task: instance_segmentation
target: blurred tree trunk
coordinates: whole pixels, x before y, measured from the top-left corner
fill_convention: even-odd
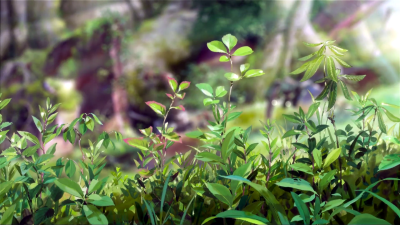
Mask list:
[[[282,16],[278,19],[276,29],[277,31],[266,45],[264,53],[266,60],[262,67],[268,76],[265,76],[264,81],[258,83],[258,88],[260,91],[262,86],[273,86],[268,90],[267,97],[267,117],[271,117],[272,111],[272,101],[278,97],[281,91],[281,83],[285,77],[289,75],[291,68],[293,53],[299,35],[302,31],[309,20],[308,16],[312,5],[312,1],[276,1],[276,6],[278,11],[282,12]],[[257,99],[264,99],[264,93],[259,91],[259,96],[256,96]],[[270,84],[275,81],[275,86]],[[275,80],[275,78],[279,79],[281,82]]]
[[[119,132],[124,133],[124,124],[128,121],[125,114],[128,110],[128,97],[125,89],[120,83],[122,82],[121,78],[123,77],[123,66],[120,59],[121,53],[121,37],[117,34],[118,35],[113,34],[114,37],[111,43],[109,54],[111,59],[113,63],[112,69],[113,73],[112,96],[114,115],[115,121]],[[117,30],[111,32],[121,32],[121,27],[117,25]]]

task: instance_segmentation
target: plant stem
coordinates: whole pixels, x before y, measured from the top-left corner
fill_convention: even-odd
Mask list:
[[[375,111],[372,124],[371,129],[369,136],[367,148],[371,147],[370,146],[370,143],[372,135],[372,131],[374,131],[372,129],[374,125],[375,120],[377,112],[377,108],[375,108]]]
[[[271,171],[272,151],[270,141],[269,135],[267,139],[268,140],[269,150],[269,163],[268,174],[266,182],[266,186],[268,187],[268,182],[270,178]]]
[[[174,103],[176,97],[175,93],[173,97],[173,98],[169,107],[164,117],[163,123],[162,125],[162,129],[163,133],[166,132],[165,127],[166,119],[170,111],[172,106]],[[166,148],[167,140],[164,136],[164,146],[161,153],[161,169],[160,167],[161,171],[164,166],[166,154]]]

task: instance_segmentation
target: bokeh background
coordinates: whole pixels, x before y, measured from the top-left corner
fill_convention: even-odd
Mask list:
[[[45,104],[45,98],[50,97],[53,103],[62,102],[56,124],[67,124],[82,113],[94,112],[103,122],[104,126],[98,127],[93,134],[86,134],[86,138],[93,139],[103,131],[120,131],[124,138],[139,136],[137,129],[160,125],[163,121],[143,102],[153,100],[168,105],[168,98],[165,94],[169,89],[166,77],[171,76],[180,81],[186,80],[192,82],[185,99],[179,103],[185,105],[186,111],[172,111],[168,120],[182,136],[198,127],[206,129],[207,121],[213,117],[202,103],[203,95],[193,84],[206,82],[214,86],[230,85],[223,75],[230,67],[218,61],[220,55],[209,51],[206,46],[207,41],[220,40],[228,32],[238,37],[238,46],[248,45],[254,49],[254,54],[248,57],[238,57],[234,63],[237,69],[241,63],[247,62],[267,72],[265,76],[241,81],[234,89],[232,100],[243,113],[233,124],[244,128],[253,125],[253,139],[258,140],[262,138],[257,130],[260,126],[259,120],[274,118],[279,123],[284,124],[282,114],[294,112],[300,106],[306,110],[312,101],[308,91],[317,96],[323,87],[312,82],[322,77],[322,71],[318,71],[310,81],[300,83],[301,76],[288,75],[301,64],[297,59],[316,50],[303,46],[302,41],[316,43],[328,40],[336,40],[336,45],[350,50],[343,59],[354,67],[342,69],[344,74],[367,75],[362,82],[348,84],[350,89],[363,94],[373,87],[372,95],[379,101],[400,105],[400,0],[374,1],[359,0],[321,1],[266,0],[228,1],[198,0],[188,1],[120,0],[1,0],[0,57],[0,88],[4,98],[12,98],[12,104],[2,110],[3,120],[12,122],[11,131],[24,130],[37,134],[31,115],[39,115],[38,104]],[[127,169],[134,169],[133,159],[137,157],[135,149],[123,143],[117,143],[116,148],[106,150],[110,164]],[[354,103],[346,100],[339,93],[336,109],[338,128],[354,121],[347,110],[355,107]],[[80,152],[72,145],[63,141],[61,136],[56,138],[58,154],[70,157],[79,156]],[[178,152],[184,152],[200,143],[184,136],[183,143],[171,146],[170,156]],[[393,115],[400,115],[400,111],[392,110]],[[0,149],[6,149],[6,142]]]

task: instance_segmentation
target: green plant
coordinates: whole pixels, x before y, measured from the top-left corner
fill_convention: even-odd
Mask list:
[[[351,98],[343,79],[360,80],[362,76],[341,75],[334,62],[349,66],[338,58],[339,53],[345,51],[329,42],[305,45],[312,46],[322,46],[318,51],[301,59],[308,60],[296,73],[306,72],[305,79],[310,79],[323,62],[325,78],[316,82],[325,82],[325,88],[318,97],[312,96],[313,102],[306,112],[301,107],[292,115],[284,115],[288,129],[277,121],[269,120],[262,124],[262,145],[252,140],[253,126],[245,129],[233,125],[242,112],[236,112],[230,98],[235,84],[243,79],[264,75],[263,71],[250,68],[250,64],[242,64],[235,73],[232,57],[251,55],[252,49],[246,46],[234,50],[237,39],[228,33],[219,41],[212,41],[207,45],[211,51],[223,54],[220,60],[231,64],[231,70],[224,75],[230,85],[227,91],[222,85],[215,88],[205,82],[195,85],[206,97],[203,102],[204,106],[211,108],[214,121],[209,121],[208,130],[197,130],[187,133],[186,137],[199,139],[202,143],[183,154],[177,153],[167,160],[166,153],[173,144],[181,141],[181,136],[166,122],[170,109],[185,110],[182,105],[176,106],[174,101],[185,98],[183,91],[191,85],[186,81],[179,83],[170,77],[169,82],[173,93],[166,96],[172,100],[168,108],[154,100],[145,103],[164,119],[160,127],[139,130],[144,137],[124,138],[116,131],[114,142],[106,131],[101,133],[95,142],[88,139],[88,146],[80,144],[88,130],[94,131],[95,123],[102,124],[95,114],[83,114],[68,125],[52,125],[57,113],[58,104],[53,106],[48,99],[45,107],[39,106],[40,117],[32,117],[40,134],[38,138],[30,133],[22,131],[7,136],[10,122],[3,122],[0,113],[0,144],[7,140],[10,147],[2,151],[0,159],[0,224],[59,224],[233,224],[395,224],[400,220],[399,184],[400,146],[400,119],[383,106],[399,107],[385,103],[379,104],[370,96],[371,91],[361,98],[356,92],[352,92],[359,106],[353,112],[355,127],[349,124],[343,129],[336,127],[334,116],[338,82],[346,99]],[[101,150],[123,140],[139,150],[139,159],[134,161],[138,169],[134,176],[127,175],[118,167],[111,170],[111,177],[99,178],[106,164]],[[62,134],[65,140],[77,145],[82,159],[68,159],[60,158],[53,162],[56,144],[46,148],[49,141]],[[384,120],[383,113],[395,124],[389,128]],[[8,104],[11,99],[0,100],[0,111]],[[152,159],[155,163],[155,168],[148,168]],[[327,55],[326,50],[330,51],[335,55]],[[378,130],[374,125],[378,119]],[[399,131],[395,132],[396,125]]]

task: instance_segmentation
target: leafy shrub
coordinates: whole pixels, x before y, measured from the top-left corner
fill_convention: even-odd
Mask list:
[[[320,46],[318,51],[299,60],[306,61],[294,74],[305,72],[303,81],[313,76],[322,64],[325,77],[318,81],[326,84],[321,94],[313,99],[313,103],[306,112],[300,107],[297,113],[283,116],[293,128],[288,130],[271,120],[261,122],[263,127],[260,131],[265,140],[261,142],[263,151],[256,150],[259,143],[249,143],[252,127],[244,129],[234,126],[228,128],[227,124],[240,116],[241,112],[235,112],[230,100],[234,86],[242,80],[264,75],[262,70],[252,68],[249,64],[239,65],[239,72],[235,73],[232,57],[250,55],[253,50],[246,46],[233,50],[238,39],[228,33],[220,40],[206,44],[211,51],[222,54],[219,61],[229,63],[232,69],[224,75],[230,85],[228,91],[222,85],[215,88],[205,82],[195,85],[206,97],[202,103],[213,111],[214,121],[209,121],[208,131],[198,130],[187,133],[187,137],[200,139],[204,144],[185,153],[166,158],[167,151],[176,142],[181,142],[181,136],[165,122],[170,110],[185,110],[183,105],[174,105],[176,98],[185,99],[184,90],[190,87],[190,82],[168,79],[173,93],[165,94],[172,100],[169,108],[153,100],[145,103],[164,119],[161,127],[142,129],[143,138],[124,138],[126,143],[139,149],[140,161],[134,161],[140,171],[133,177],[127,176],[118,168],[111,172],[111,177],[99,177],[105,165],[102,149],[115,144],[110,138],[110,133],[104,132],[95,140],[88,140],[89,148],[81,148],[81,140],[88,131],[93,131],[95,124],[103,125],[95,114],[83,114],[68,125],[52,125],[60,104],[52,105],[48,99],[45,107],[39,106],[40,116],[33,119],[40,133],[39,138],[23,130],[8,136],[9,122],[3,122],[0,114],[0,144],[6,140],[11,146],[2,151],[0,159],[0,224],[162,224],[242,224],[326,224],[330,223],[347,224],[385,224],[398,223],[400,214],[398,167],[400,163],[399,144],[400,133],[394,134],[395,125],[387,129],[383,116],[396,123],[400,122],[399,118],[388,111],[387,106],[399,107],[384,103],[380,104],[370,96],[371,92],[361,97],[356,93],[352,93],[359,106],[358,110],[353,110],[355,127],[349,124],[344,130],[336,128],[334,108],[339,85],[345,97],[352,100],[344,80],[359,81],[365,76],[343,75],[336,69],[335,62],[345,66],[350,66],[339,58],[346,50],[333,45],[333,41],[306,45],[312,47]],[[49,141],[62,134],[65,140],[77,145],[83,158],[78,160],[59,158],[55,164],[51,163],[57,146],[44,147]],[[11,98],[0,101],[0,111],[8,104]],[[116,141],[122,141],[122,134],[114,132]],[[151,161],[155,162],[155,168],[147,168]],[[381,138],[385,133],[394,135]],[[227,95],[228,101],[221,101]],[[378,129],[374,128],[377,119]]]

